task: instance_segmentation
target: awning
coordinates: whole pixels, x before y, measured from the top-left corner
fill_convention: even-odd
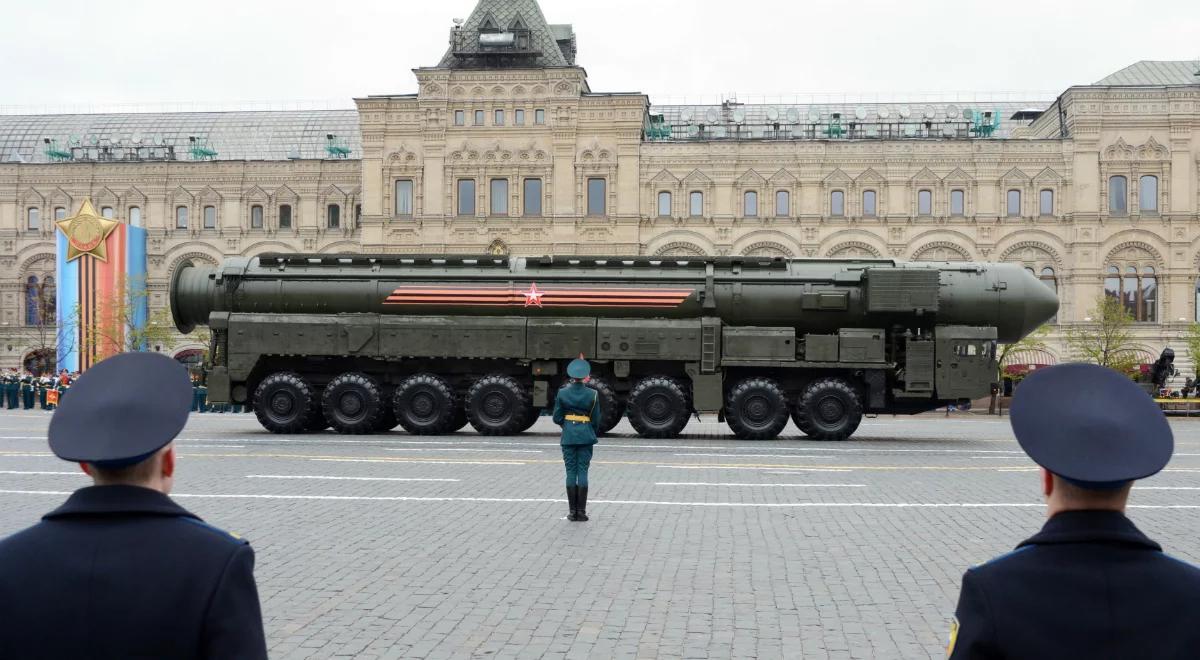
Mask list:
[[[1040,349],[1025,349],[1013,352],[1005,356],[1003,363],[1003,370],[1006,375],[1023,375],[1035,370],[1057,364],[1057,359],[1048,351]]]

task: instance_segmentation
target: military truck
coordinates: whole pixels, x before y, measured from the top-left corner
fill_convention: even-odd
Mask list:
[[[299,434],[332,428],[343,434],[370,434],[401,426],[413,435],[453,434],[469,424],[483,436],[525,432],[552,402],[570,360],[583,355],[595,365],[590,385],[599,392],[605,432],[626,417],[639,435],[651,438],[678,437],[694,414],[715,414],[741,439],[774,439],[790,420],[812,440],[842,440],[852,436],[865,413],[916,413],[988,395],[996,374],[996,342],[1014,342],[1056,315],[1057,295],[1019,265],[982,263],[903,263],[890,260],[801,260],[748,257],[540,257],[271,254],[228,259],[218,267],[184,264],[173,274],[170,295],[175,324],[183,334],[202,324],[212,329],[207,379],[209,401],[249,404],[266,430]]]

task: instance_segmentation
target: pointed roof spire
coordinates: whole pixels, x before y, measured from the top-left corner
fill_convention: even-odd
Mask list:
[[[565,67],[574,65],[575,42],[573,30],[568,26],[548,24],[536,0],[479,0],[478,4],[463,24],[452,29],[450,39],[451,45],[439,64],[439,68],[506,67]]]

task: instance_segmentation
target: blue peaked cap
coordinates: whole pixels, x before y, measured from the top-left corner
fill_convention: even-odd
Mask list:
[[[1168,464],[1174,449],[1173,433],[1164,414],[1148,393],[1126,376],[1110,369],[1091,364],[1067,364],[1036,371],[1017,386],[1011,408],[1010,421],[1019,444],[1036,464],[1083,488],[1100,489],[1114,488],[1156,474]]]

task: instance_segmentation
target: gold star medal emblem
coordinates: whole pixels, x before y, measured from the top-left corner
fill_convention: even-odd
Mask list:
[[[68,239],[67,261],[72,261],[86,254],[105,262],[107,261],[106,240],[117,227],[119,223],[113,220],[99,216],[90,200],[85,200],[76,215],[57,222],[58,227]]]

